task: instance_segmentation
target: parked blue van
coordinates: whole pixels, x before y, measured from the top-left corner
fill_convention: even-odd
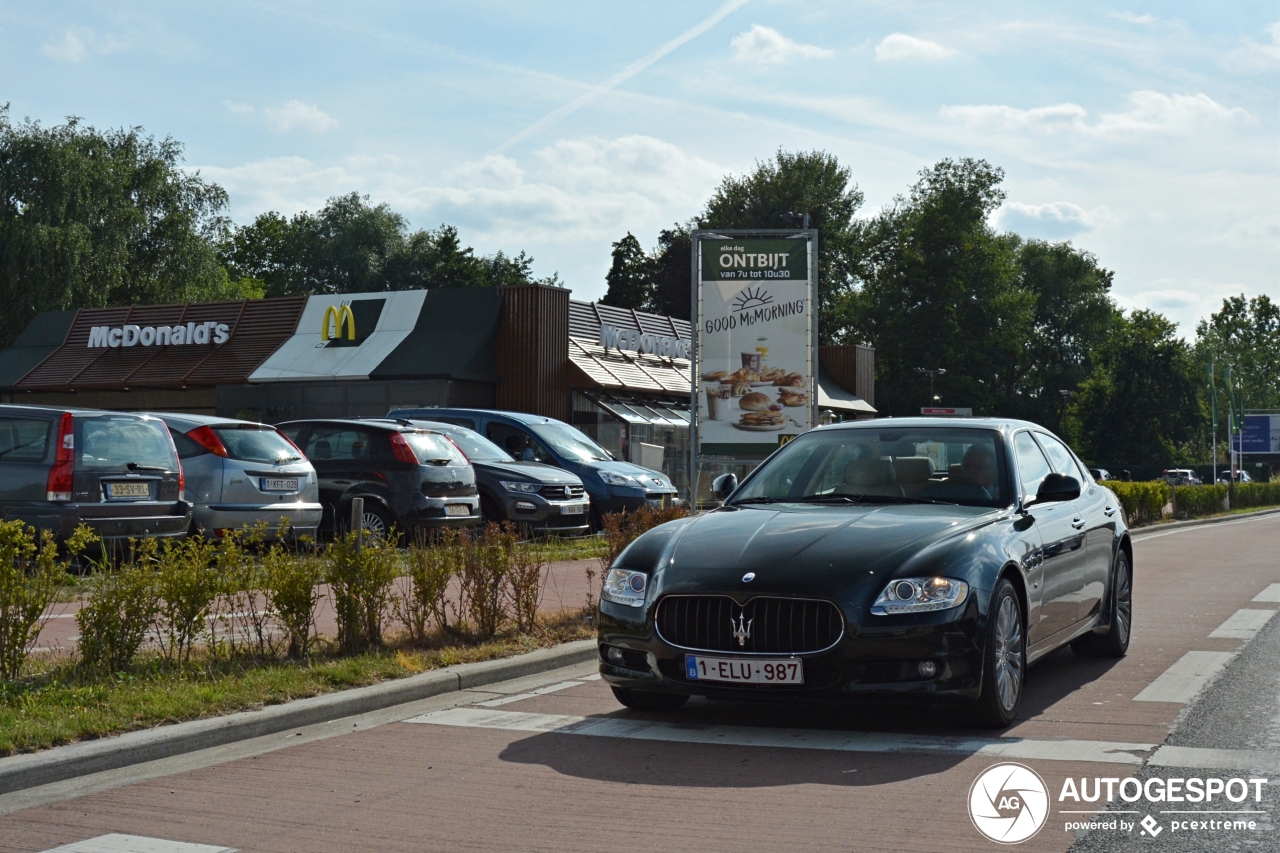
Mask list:
[[[624,461],[618,461],[583,433],[570,425],[552,418],[522,413],[476,409],[440,408],[401,408],[390,411],[387,417],[429,420],[455,424],[479,432],[511,454],[515,459],[550,464],[578,475],[590,497],[593,525],[599,527],[601,515],[636,509],[646,505],[659,505],[677,502],[676,490],[667,475]]]

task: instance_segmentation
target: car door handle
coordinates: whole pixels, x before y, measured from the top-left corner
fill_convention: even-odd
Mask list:
[[[1114,515],[1116,511],[1114,507],[1108,505],[1103,511],[1105,515],[1109,517]]]
[[[1085,521],[1081,517],[1077,516],[1072,520],[1071,525],[1074,529],[1078,530],[1082,529],[1085,525]]]

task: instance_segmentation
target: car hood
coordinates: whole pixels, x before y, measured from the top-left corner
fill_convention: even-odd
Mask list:
[[[472,462],[478,473],[495,475],[500,477],[509,476],[523,480],[531,480],[554,485],[581,485],[581,479],[574,473],[547,464],[535,462],[482,460]]]
[[[999,517],[997,510],[949,505],[869,505],[808,507],[762,506],[724,509],[702,515],[688,523],[681,532],[661,571],[660,581],[663,593],[683,594],[709,592],[827,597],[839,597],[855,588],[873,587],[878,591],[907,559],[931,549],[946,551],[960,536]],[[742,581],[745,573],[756,574],[750,583]]]
[[[589,463],[595,470],[613,472],[638,479],[647,490],[666,490],[668,479],[664,474],[629,462],[619,461],[602,461]],[[654,480],[660,481],[663,485],[659,486]]]

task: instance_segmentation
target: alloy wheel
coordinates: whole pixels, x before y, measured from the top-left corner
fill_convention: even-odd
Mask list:
[[[366,511],[363,515],[362,526],[371,538],[381,539],[385,538],[388,532],[385,520],[380,514],[371,511]]]
[[[1007,711],[1012,711],[1017,705],[1023,680],[1022,633],[1020,610],[1013,598],[1007,596],[1001,601],[997,615],[996,632],[995,666],[996,684],[1001,706]]]
[[[1118,565],[1114,593],[1115,599],[1114,628],[1117,632],[1117,638],[1121,645],[1127,645],[1131,628],[1132,616],[1132,587],[1130,573],[1126,562],[1122,560]]]

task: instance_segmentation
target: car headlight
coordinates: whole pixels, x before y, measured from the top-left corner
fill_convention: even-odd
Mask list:
[[[645,601],[647,588],[647,577],[646,573],[622,569],[610,569],[605,576],[602,586],[601,593],[601,598],[615,603],[633,607],[642,607]]]
[[[945,610],[960,606],[967,598],[969,587],[964,581],[942,577],[906,578],[892,580],[881,593],[869,610],[874,615],[890,615]]]
[[[615,486],[637,488],[642,488],[641,484],[633,478],[622,474],[606,471],[601,471],[600,476],[604,483],[608,485]]]
[[[537,493],[541,487],[541,483],[529,482],[501,481],[499,482],[506,490],[514,492],[533,493]]]

